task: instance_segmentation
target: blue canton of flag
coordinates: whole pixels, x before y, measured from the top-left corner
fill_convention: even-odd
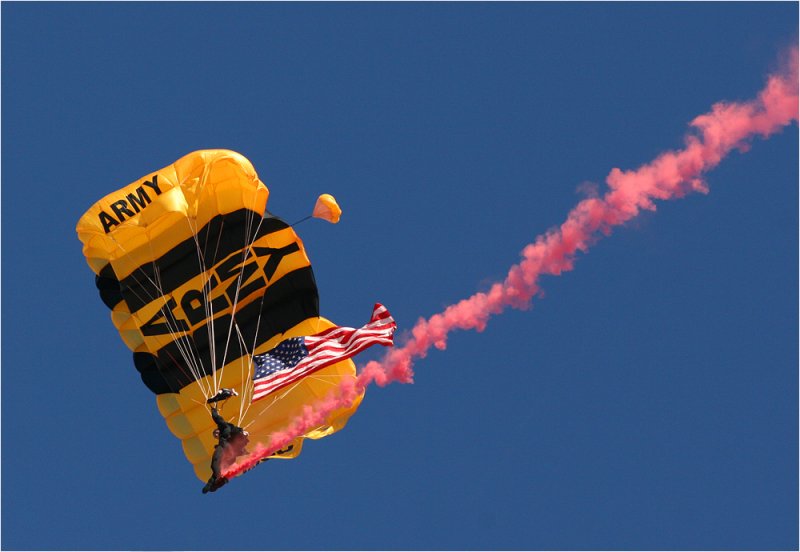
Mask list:
[[[300,361],[308,355],[308,350],[305,345],[303,337],[295,337],[283,341],[276,347],[265,354],[254,356],[254,361],[256,366],[254,378],[257,380],[271,376],[279,372],[293,369]]]

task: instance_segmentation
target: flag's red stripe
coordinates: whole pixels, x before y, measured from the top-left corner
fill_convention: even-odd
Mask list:
[[[323,360],[329,358],[348,358],[355,354],[354,349],[361,346],[364,343],[368,345],[377,343],[386,344],[392,344],[391,339],[385,338],[376,338],[372,336],[365,336],[354,341],[346,349],[335,345],[321,349],[312,357],[310,356],[305,359],[300,364],[307,362],[315,362],[318,360]]]
[[[366,332],[359,333],[349,337],[346,343],[335,341],[331,342],[331,341],[322,342],[314,345],[313,348],[309,347],[310,355],[313,355],[320,351],[333,350],[345,351],[350,347],[353,342],[366,338],[371,339],[381,339],[385,338],[391,340],[392,336],[384,333]]]
[[[345,334],[356,330],[354,328],[344,327],[333,327],[312,336],[307,336],[305,340],[338,339],[339,334]],[[396,328],[396,324],[392,318],[391,322],[381,321],[371,322],[362,328],[373,329],[381,327],[391,328]]]
[[[325,366],[313,367],[309,366],[299,371],[293,370],[285,374],[278,378],[274,378],[268,381],[259,383],[254,386],[252,401],[255,401],[267,395],[279,390],[312,373],[324,367]]]
[[[345,340],[351,339],[354,334],[365,333],[372,333],[389,334],[393,332],[396,326],[390,326],[378,328],[374,327],[365,326],[357,330],[352,328],[339,328],[343,330],[342,335],[335,338],[336,339],[330,337],[310,336],[305,338],[305,343],[310,352],[313,347],[319,346],[322,343],[338,342],[345,343]]]
[[[377,304],[373,312],[370,322],[366,327],[371,327],[375,321],[385,321],[385,323],[396,326],[395,322],[386,308],[383,305]],[[309,337],[325,337],[329,338],[343,331],[351,330],[354,328],[340,327],[336,326]]]

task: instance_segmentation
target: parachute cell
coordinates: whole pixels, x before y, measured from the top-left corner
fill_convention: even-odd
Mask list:
[[[95,273],[98,290],[124,343],[133,351],[134,364],[146,386],[156,395],[157,406],[171,432],[182,442],[184,452],[200,480],[207,480],[215,441],[211,432],[215,427],[205,401],[226,387],[241,391],[225,400],[223,415],[248,431],[252,442],[267,444],[272,433],[281,429],[307,405],[323,397],[356,373],[351,359],[328,366],[252,405],[253,355],[267,351],[286,338],[316,334],[336,325],[320,316],[317,286],[303,243],[291,227],[266,210],[269,192],[246,157],[228,150],[197,151],[104,197],[85,213],[76,226],[86,260]],[[310,431],[273,456],[291,459],[299,454],[304,438],[319,438],[341,429],[358,407],[363,394],[349,407],[333,412],[324,424]],[[341,212],[332,196],[319,200],[321,218],[336,222]]]

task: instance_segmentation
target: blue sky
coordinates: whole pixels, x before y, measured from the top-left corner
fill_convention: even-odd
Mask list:
[[[307,445],[299,459],[262,466],[207,497],[141,381],[96,291],[73,226],[96,199],[199,148],[230,148],[248,156],[270,189],[270,210],[291,222],[308,214],[318,193],[334,193],[345,211],[339,226],[310,221],[298,227],[314,266],[324,315],[343,325],[361,325],[376,300],[389,306],[401,330],[503,277],[523,246],[563,219],[586,182],[601,185],[612,168],[632,169],[681,144],[689,121],[719,100],[746,100],[757,94],[783,49],[797,41],[798,4],[794,3],[2,3],[2,547],[6,549],[797,549],[798,543],[798,134],[796,125],[729,158],[707,176],[711,193],[662,204],[600,242],[566,275],[541,280],[545,293],[528,312],[510,311],[492,320],[484,333],[463,332],[416,364],[416,383],[372,389],[344,432]]]

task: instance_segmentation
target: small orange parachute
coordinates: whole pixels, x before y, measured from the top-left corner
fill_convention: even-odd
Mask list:
[[[318,198],[313,211],[313,217],[322,219],[334,224],[338,223],[342,212],[334,197],[329,194],[321,194]]]

